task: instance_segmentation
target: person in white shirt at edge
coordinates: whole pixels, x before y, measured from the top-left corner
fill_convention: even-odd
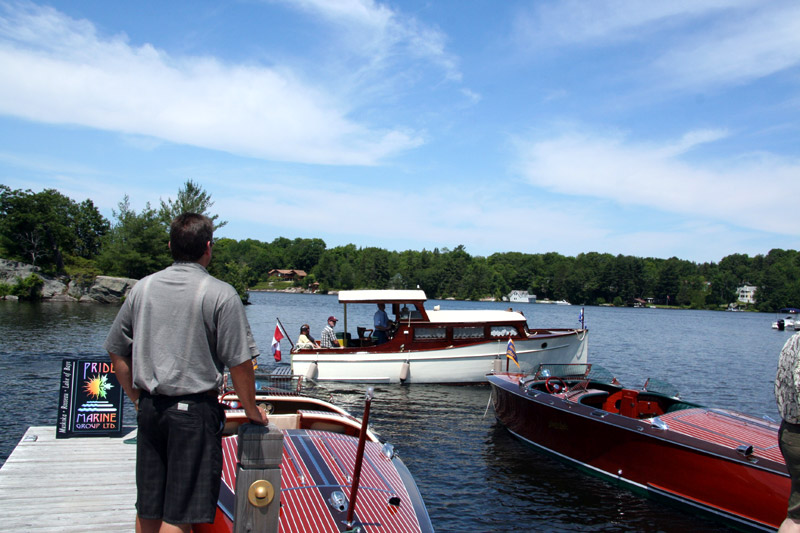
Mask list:
[[[315,340],[310,335],[310,326],[307,324],[303,324],[300,330],[300,334],[297,340],[295,347],[297,349],[312,349],[316,347]]]

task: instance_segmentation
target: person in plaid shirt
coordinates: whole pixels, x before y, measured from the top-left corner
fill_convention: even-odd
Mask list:
[[[324,348],[341,348],[334,332],[334,328],[338,320],[335,316],[330,316],[327,321],[327,325],[322,332],[320,342],[320,346]]]

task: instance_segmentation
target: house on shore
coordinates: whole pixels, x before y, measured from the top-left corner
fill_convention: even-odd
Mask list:
[[[305,278],[307,274],[304,270],[290,269],[273,269],[268,272],[269,277],[276,277],[284,281],[292,281],[296,280],[300,281]]]
[[[741,303],[750,304],[756,304],[756,294],[757,287],[748,284],[744,284],[743,286],[737,288],[737,301]]]

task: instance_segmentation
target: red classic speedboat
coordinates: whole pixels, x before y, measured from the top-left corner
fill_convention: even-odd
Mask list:
[[[274,531],[319,533],[330,532],[432,532],[433,528],[422,498],[412,476],[389,444],[384,444],[367,427],[371,389],[368,393],[363,422],[331,403],[292,391],[283,391],[270,388],[269,392],[257,391],[257,403],[267,408],[271,430],[278,429],[283,437],[283,448],[280,460],[280,487],[270,505],[278,505],[278,525]],[[234,515],[238,505],[236,493],[238,426],[247,421],[234,393],[226,393],[220,399],[227,407],[225,433],[230,436],[223,437],[223,464],[222,481],[215,523],[195,525],[194,532],[231,533],[234,529]]]
[[[623,388],[611,375],[602,376],[599,368],[592,372],[590,364],[572,365],[541,365],[535,374],[500,373],[488,375],[496,417],[513,434],[526,442],[601,476],[654,496],[670,499],[747,527],[774,531],[786,517],[790,481],[777,439],[779,426],[775,423],[729,410],[707,408],[680,400],[675,393],[650,380],[640,389]]]

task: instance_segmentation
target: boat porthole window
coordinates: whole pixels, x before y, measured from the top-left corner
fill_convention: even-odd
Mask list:
[[[542,342],[541,348],[544,349],[547,347],[547,343],[545,341],[543,344]]]

